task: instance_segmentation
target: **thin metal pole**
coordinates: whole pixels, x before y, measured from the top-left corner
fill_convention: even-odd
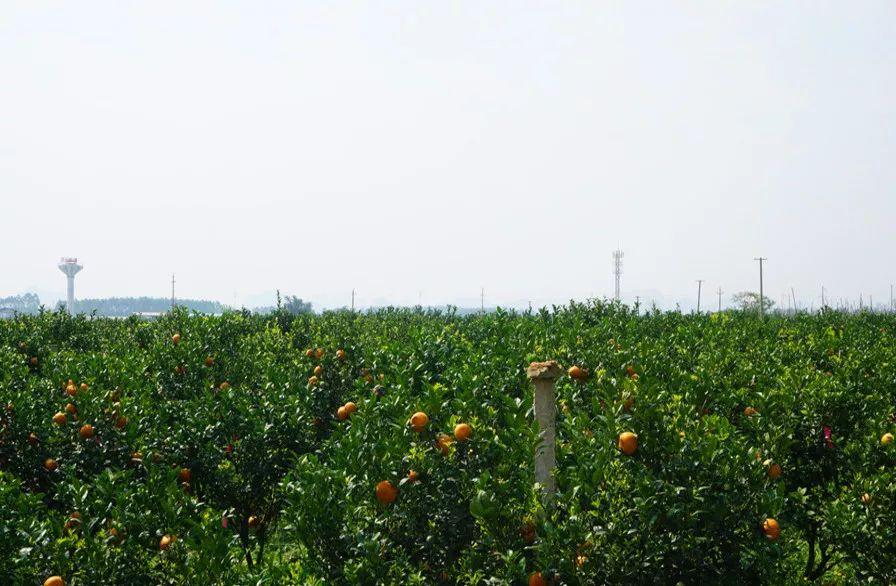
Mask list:
[[[702,283],[705,281],[701,279],[702,280],[697,280],[698,286],[698,292],[697,309],[697,313],[700,313],[701,297],[702,287]]]
[[[717,291],[718,297],[718,311],[721,312],[722,308],[722,297],[723,291],[721,287],[719,287]]]
[[[760,289],[759,312],[760,318],[762,318],[764,314],[764,299],[763,276],[763,262],[768,259],[764,257],[753,258],[759,261],[760,273]]]

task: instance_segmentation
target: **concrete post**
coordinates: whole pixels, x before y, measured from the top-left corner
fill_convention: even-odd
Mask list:
[[[534,362],[527,368],[527,377],[534,382],[534,413],[539,425],[541,440],[536,448],[535,457],[535,472],[536,480],[542,487],[545,504],[550,504],[556,491],[556,483],[553,473],[556,463],[555,445],[556,441],[556,416],[555,393],[555,380],[562,375],[562,369],[556,361]]]

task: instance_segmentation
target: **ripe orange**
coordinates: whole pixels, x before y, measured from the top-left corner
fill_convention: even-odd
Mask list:
[[[91,439],[94,435],[94,429],[92,425],[88,424],[84,424],[79,430],[79,434],[82,439]]]
[[[181,337],[179,333],[175,333],[172,337],[171,340],[174,345],[177,345],[180,341]]]
[[[30,433],[29,434],[27,442],[32,446],[36,446],[39,442],[39,438],[34,432]]]
[[[315,366],[313,373],[315,376],[320,377],[322,374],[322,368],[320,365],[316,365],[318,366]]]
[[[58,466],[57,462],[52,458],[47,458],[44,463],[44,467],[48,472],[52,472],[56,470]]]
[[[230,389],[231,387],[230,383],[226,381],[224,381],[219,385],[219,389],[222,391],[226,391]]]
[[[141,463],[143,458],[143,456],[142,452],[136,451],[131,454],[131,462],[136,464],[137,463]]]
[[[336,353],[336,356],[338,360],[342,361],[345,359],[346,355],[345,351],[342,349],[338,349]]]
[[[774,480],[779,478],[782,473],[782,469],[780,465],[776,463],[772,463],[769,467],[767,472],[769,477]]]
[[[178,476],[181,482],[189,482],[191,479],[191,473],[190,468],[184,467],[179,470]]]
[[[75,415],[77,414],[77,409],[75,405],[71,403],[67,403],[65,407],[65,411],[70,414]]]
[[[350,401],[345,404],[344,407],[349,414],[355,413],[357,409],[357,405],[353,402]]]
[[[67,424],[67,418],[64,412],[58,412],[53,416],[52,421],[56,424],[61,426]]]
[[[211,356],[207,356],[204,362],[206,367],[212,367],[214,364],[214,358]]]
[[[116,428],[120,430],[124,428],[129,420],[127,418],[123,416],[119,416],[115,423]]]
[[[886,433],[882,436],[881,440],[881,444],[883,445],[887,445],[893,442],[894,440],[894,435],[891,433]]]
[[[250,529],[254,529],[258,527],[260,521],[258,517],[254,515],[253,515],[248,518],[247,524]]]
[[[429,419],[426,413],[422,412],[416,412],[411,416],[410,421],[411,428],[416,432],[419,433],[423,431],[428,423]]]
[[[377,500],[384,505],[388,505],[396,500],[398,492],[395,486],[391,484],[388,480],[383,480],[376,485],[375,492]]]
[[[766,536],[770,541],[774,541],[778,539],[780,535],[780,527],[777,521],[773,518],[767,518],[763,524],[763,531]]]
[[[319,382],[317,377],[315,376],[311,376],[308,381],[309,386],[316,386]]]
[[[447,456],[450,451],[450,446],[452,442],[451,438],[447,434],[441,433],[437,437],[435,442],[436,448],[440,450],[443,455]]]
[[[541,571],[536,571],[530,575],[529,580],[529,586],[548,586],[548,582],[542,575]]]
[[[163,551],[167,550],[170,546],[172,544],[176,541],[176,536],[167,534],[163,535],[159,543],[159,548]]]
[[[459,441],[466,441],[471,437],[472,433],[472,429],[470,425],[466,423],[460,423],[455,426],[454,430],[454,434],[455,438]]]
[[[624,409],[626,412],[630,412],[633,406],[634,402],[634,397],[632,396],[628,396],[625,400],[623,404]]]
[[[66,386],[65,390],[68,395],[72,397],[76,396],[77,390],[77,388],[72,384],[70,384]]]
[[[573,366],[568,369],[568,376],[575,380],[583,380],[588,376],[585,370],[578,366]]]
[[[625,454],[631,456],[637,451],[638,445],[638,440],[637,435],[631,432],[622,432],[618,438],[618,448]]]
[[[743,412],[745,417],[749,417],[758,414],[758,410],[751,406],[750,407],[746,407]]]
[[[872,496],[868,493],[864,493],[861,497],[861,501],[864,505],[869,506],[872,500]]]
[[[321,348],[317,348],[315,352],[315,356],[318,360],[324,357],[324,350]]]
[[[347,410],[345,406],[343,406],[338,408],[337,413],[337,417],[340,421],[344,421],[345,420],[350,416],[350,412]]]
[[[63,578],[57,575],[55,575],[48,578],[44,581],[43,586],[65,586],[65,582]]]
[[[314,350],[309,348],[305,352],[305,356],[309,358],[312,358],[314,355]]]
[[[407,476],[409,482],[415,482],[419,479],[419,474],[414,470],[410,470]]]
[[[80,391],[83,392],[85,392],[89,390],[89,387],[87,383],[81,383],[80,387]]]
[[[30,360],[30,365],[36,367],[38,364],[38,358],[36,357],[31,357]]]

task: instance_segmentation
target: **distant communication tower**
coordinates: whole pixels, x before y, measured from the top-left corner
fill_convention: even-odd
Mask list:
[[[74,281],[75,275],[84,267],[78,263],[77,258],[66,258],[64,257],[60,259],[58,267],[67,277],[67,310],[70,315],[74,313]]]
[[[624,255],[620,249],[613,252],[613,257],[615,282],[614,300],[620,300],[620,279],[622,272],[622,259]]]

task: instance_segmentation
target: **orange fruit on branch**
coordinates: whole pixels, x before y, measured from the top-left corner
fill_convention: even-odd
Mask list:
[[[472,433],[472,429],[470,425],[466,423],[460,423],[455,426],[454,430],[454,434],[455,438],[459,441],[466,441],[471,437]]]
[[[79,434],[82,439],[91,439],[94,435],[95,431],[92,425],[88,424],[84,424],[79,430]]]
[[[587,371],[578,366],[573,366],[568,369],[568,376],[573,379],[579,381],[584,380],[587,376]]]
[[[160,540],[159,545],[160,550],[164,551],[168,549],[176,540],[176,536],[167,534],[162,536]]]
[[[47,458],[44,463],[44,468],[49,472],[55,471],[58,467],[56,460],[52,458]]]
[[[55,575],[48,578],[44,581],[43,586],[65,586],[65,582],[63,578],[57,575]]]
[[[416,412],[411,416],[410,421],[410,425],[413,430],[418,433],[422,432],[425,428],[429,421],[427,414],[423,412]]]
[[[625,454],[629,456],[633,455],[637,451],[638,445],[638,440],[637,435],[631,432],[622,432],[618,438],[618,448]]]
[[[56,424],[61,426],[67,424],[67,418],[64,412],[58,412],[53,416],[52,421]]]
[[[778,539],[780,535],[780,527],[777,521],[773,518],[767,518],[763,524],[763,532],[769,541],[774,541]]]
[[[391,504],[397,497],[398,492],[396,487],[392,483],[387,480],[383,480],[378,483],[375,488],[376,499],[382,504],[385,505]]]

